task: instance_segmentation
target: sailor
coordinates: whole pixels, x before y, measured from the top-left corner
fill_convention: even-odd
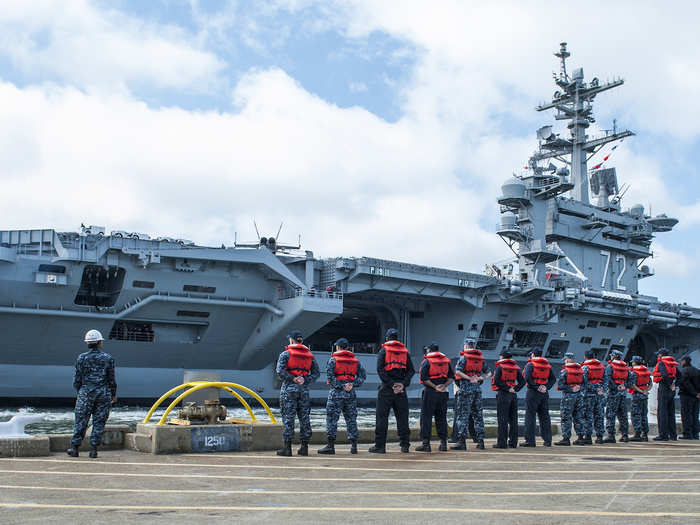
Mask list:
[[[75,407],[75,426],[70,448],[66,451],[69,456],[79,457],[79,448],[85,436],[89,421],[92,415],[92,432],[90,438],[91,450],[88,457],[93,458],[98,457],[97,448],[101,443],[106,421],[109,417],[110,407],[116,400],[117,385],[115,379],[115,367],[114,360],[111,355],[102,351],[103,338],[99,330],[88,330],[83,339],[88,346],[89,351],[79,355],[76,362],[73,385],[77,393],[77,399]]]
[[[310,404],[309,385],[319,377],[320,371],[317,363],[309,348],[304,345],[302,333],[298,330],[292,330],[288,336],[289,344],[279,356],[276,367],[276,372],[282,383],[280,394],[280,406],[283,422],[283,436],[284,446],[276,452],[278,456],[292,456],[291,446],[294,435],[295,417],[299,417],[301,447],[297,450],[297,455],[308,456],[308,443],[312,434],[310,419]]]
[[[408,453],[410,444],[410,432],[408,420],[409,411],[406,390],[410,383],[415,371],[408,349],[398,340],[398,331],[392,328],[386,331],[385,342],[377,355],[377,370],[381,383],[378,394],[376,412],[375,445],[369,448],[369,452],[384,454],[386,450],[386,446],[389,412],[393,409],[396,420],[401,449],[402,453]]]
[[[485,437],[483,416],[482,395],[481,386],[485,378],[489,377],[491,374],[480,350],[476,349],[476,341],[472,338],[465,338],[463,349],[460,353],[455,372],[455,380],[459,382],[459,389],[456,395],[455,409],[457,428],[457,444],[450,448],[454,450],[467,450],[466,441],[467,429],[470,421],[474,427],[470,431],[473,440],[477,442],[477,449],[484,449],[484,441]]]
[[[444,354],[439,351],[439,345],[433,341],[428,347],[419,370],[420,383],[424,386],[421,401],[420,432],[423,444],[415,448],[417,452],[431,452],[431,446],[430,442],[432,431],[432,422],[434,417],[440,443],[439,451],[447,451],[447,406],[449,394],[448,386],[453,382],[454,373],[450,359]]]
[[[664,347],[657,351],[657,362],[653,372],[653,381],[658,383],[658,403],[657,414],[659,435],[654,438],[654,441],[677,441],[677,428],[675,416],[675,401],[676,381],[680,378],[679,365]]]
[[[493,448],[505,449],[509,447],[513,448],[517,447],[518,430],[517,407],[518,402],[517,393],[525,384],[520,368],[512,358],[511,352],[504,348],[500,353],[499,360],[495,364],[495,370],[492,380],[491,389],[497,391],[496,397],[498,426],[497,443],[493,445]]]
[[[636,377],[635,384],[627,391],[632,394],[631,411],[631,415],[632,423],[635,433],[629,440],[635,442],[648,441],[648,434],[649,430],[648,419],[648,395],[651,388],[651,372],[643,363],[643,359],[639,356],[633,356],[631,360],[631,369],[634,373]]]
[[[365,369],[352,351],[348,350],[349,344],[348,339],[340,338],[334,344],[334,352],[329,358],[326,369],[327,381],[330,386],[326,408],[326,430],[328,442],[326,446],[318,450],[318,454],[335,454],[334,446],[337,434],[337,426],[341,411],[346,422],[348,439],[351,443],[351,454],[357,454],[358,429],[357,424],[357,403],[355,389],[361,385],[366,379]]]
[[[536,447],[535,430],[536,416],[539,420],[540,434],[546,447],[551,446],[552,440],[551,421],[549,411],[549,396],[548,392],[556,382],[556,377],[548,360],[542,356],[542,348],[534,347],[530,354],[530,358],[523,371],[523,376],[527,384],[526,399],[525,428],[525,440],[520,446],[531,447]]]
[[[622,353],[618,350],[613,350],[610,354],[609,364],[605,368],[603,384],[606,391],[606,424],[607,436],[602,443],[616,443],[615,422],[616,417],[619,422],[620,431],[622,435],[621,442],[628,442],[629,425],[626,401],[626,394],[627,388],[631,388],[636,381],[636,377],[634,373],[630,371],[627,365],[622,359]]]
[[[594,429],[597,437],[595,443],[599,444],[603,443],[605,427],[605,398],[603,386],[603,382],[605,367],[599,360],[595,358],[595,353],[591,350],[587,350],[584,355],[586,359],[583,363],[585,392],[584,397],[584,424],[585,440],[586,444],[592,444],[592,434]]]
[[[698,440],[700,428],[699,416],[700,400],[700,371],[691,365],[691,355],[686,355],[681,358],[681,368],[682,376],[679,382],[679,392],[682,424],[683,430],[682,438]]]
[[[575,355],[569,351],[564,357],[565,363],[560,372],[557,387],[562,393],[560,408],[561,427],[562,439],[554,444],[561,446],[570,446],[572,420],[578,438],[573,444],[580,445],[585,445],[584,434],[584,408],[583,403],[585,390],[583,369],[580,364],[575,361]]]

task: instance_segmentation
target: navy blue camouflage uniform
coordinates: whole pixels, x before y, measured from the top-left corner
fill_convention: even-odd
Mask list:
[[[358,360],[356,377],[352,382],[353,388],[349,393],[344,389],[344,385],[350,381],[341,381],[336,378],[335,373],[335,359],[331,356],[328,361],[326,369],[327,380],[330,387],[327,400],[326,411],[326,431],[328,439],[335,440],[337,435],[337,426],[341,412],[346,422],[348,441],[357,441],[359,436],[357,424],[357,403],[355,389],[362,385],[366,379],[366,371],[362,365]]]
[[[311,405],[308,385],[314,382],[320,375],[320,370],[315,358],[312,361],[311,368],[308,375],[304,376],[304,384],[300,385],[293,382],[294,377],[286,368],[289,357],[289,352],[285,350],[279,356],[276,367],[276,373],[282,381],[280,393],[280,406],[283,422],[283,438],[284,442],[293,441],[295,421],[298,416],[300,427],[300,440],[307,441],[311,438],[312,432],[310,420]]]
[[[71,446],[76,449],[80,447],[85,435],[91,416],[93,429],[90,438],[90,445],[94,448],[100,445],[106,422],[109,416],[112,399],[116,396],[117,386],[115,378],[115,365],[112,356],[98,348],[93,348],[87,352],[80,354],[76,361],[73,385],[77,393],[77,399],[75,407],[75,423]]]
[[[615,437],[615,419],[618,418],[620,432],[623,436],[627,436],[629,432],[629,426],[627,406],[626,400],[627,388],[631,388],[636,382],[636,374],[630,370],[622,390],[618,390],[618,385],[613,381],[612,376],[613,368],[611,364],[608,364],[605,369],[603,383],[606,399],[606,431],[610,437]]]
[[[635,433],[639,433],[648,434],[649,430],[648,417],[648,395],[641,393],[635,391],[632,395],[631,410],[631,415],[632,425]]]
[[[597,438],[602,439],[605,432],[605,411],[606,399],[605,392],[603,387],[604,379],[598,383],[593,383],[589,381],[589,369],[587,365],[583,365],[585,390],[584,397],[584,434],[592,437],[594,429]]]
[[[579,391],[574,392],[574,385],[567,385],[567,372],[565,368],[562,368],[558,380],[557,387],[562,393],[560,405],[560,412],[561,432],[563,439],[569,439],[571,435],[572,420],[577,435],[581,437],[585,435],[584,400],[586,386],[584,381],[580,386]]]
[[[457,440],[466,440],[470,420],[472,421],[473,429],[470,436],[477,441],[483,441],[485,437],[483,414],[482,391],[483,378],[475,383],[469,381],[464,379],[459,379],[458,384],[459,388],[456,394],[455,407],[456,426],[457,428],[456,436]],[[455,370],[464,371],[466,364],[466,356],[462,355],[458,360]],[[482,370],[482,377],[489,373],[489,369],[484,362]]]

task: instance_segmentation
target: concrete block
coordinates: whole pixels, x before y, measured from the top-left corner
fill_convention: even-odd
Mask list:
[[[50,443],[50,450],[53,452],[62,452],[67,450],[70,446],[70,441],[72,437],[72,434],[49,434],[48,436]]]
[[[124,435],[131,431],[129,425],[120,424],[110,425],[105,425],[105,431],[102,438],[102,443],[98,448],[98,450],[116,450],[124,448]],[[89,438],[92,432],[92,426],[89,426],[86,432],[86,436],[81,445],[80,450],[83,451],[90,450]]]
[[[125,434],[124,444],[124,448],[134,451],[145,453],[152,453],[153,448],[152,439],[150,435],[134,432]]]
[[[270,423],[253,423],[255,424],[240,425],[241,433],[241,442],[242,450],[249,451],[274,450],[281,446],[282,438],[282,425]]]
[[[46,456],[50,455],[50,441],[48,435],[36,435],[38,436],[13,438],[0,438],[0,456],[5,457],[27,457]]]
[[[144,434],[150,437],[152,442],[152,447],[151,452],[154,454],[163,454],[191,452],[191,435],[189,426],[164,425],[159,426],[154,423],[139,423],[137,426],[137,433]]]

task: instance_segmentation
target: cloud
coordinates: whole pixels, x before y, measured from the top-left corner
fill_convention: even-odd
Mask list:
[[[0,13],[0,52],[6,56],[16,68],[30,79],[41,82],[49,79],[86,89],[115,91],[146,86],[150,87],[205,92],[213,87],[225,64],[212,53],[197,48],[193,38],[177,26],[152,24],[113,10],[101,10],[84,0],[58,2],[46,1],[4,3]]]

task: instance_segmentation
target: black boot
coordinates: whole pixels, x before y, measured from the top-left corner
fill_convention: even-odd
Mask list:
[[[645,432],[643,432],[641,436],[641,441],[646,442],[648,442],[649,441],[648,436],[649,435]]]
[[[308,456],[308,441],[303,441],[302,439],[300,447],[297,451],[297,455],[302,456]]]
[[[591,435],[588,435],[584,436],[584,443],[587,445],[591,445],[593,444],[592,437]]]
[[[89,457],[93,459],[98,457],[97,447],[91,447],[91,451],[89,453]]]
[[[614,435],[610,434],[606,438],[602,439],[602,443],[606,444],[609,443],[616,443],[616,439],[615,439]]]
[[[72,457],[79,457],[79,452],[77,448],[72,446],[70,448],[66,450],[66,454]]]
[[[333,455],[335,454],[335,450],[334,446],[335,440],[329,438],[328,440],[328,444],[324,447],[318,450],[317,452],[318,454]]]
[[[477,449],[484,450],[485,448],[484,442],[485,441],[481,440],[477,442]]]
[[[653,441],[669,441],[668,437],[665,437],[660,435],[653,438]]]
[[[400,449],[402,453],[409,453],[410,448],[410,444],[408,443],[404,443],[400,445]]]
[[[584,445],[586,444],[584,439],[580,436],[577,436],[577,439],[572,443],[575,445]]]
[[[451,450],[467,450],[466,442],[467,441],[463,439],[457,441],[456,444],[450,447]]]
[[[635,434],[630,438],[629,439],[630,442],[641,442],[642,440],[642,438],[640,432],[635,432]]]
[[[372,445],[368,450],[368,452],[373,453],[380,454],[384,454],[387,452],[386,451],[385,447],[379,447],[375,445]]]
[[[562,446],[570,446],[571,444],[570,439],[568,438],[563,438],[563,439],[555,443],[555,445]]]
[[[439,447],[439,451],[443,452],[448,450],[446,440],[441,440],[440,446]]]
[[[416,447],[415,450],[419,452],[431,452],[431,446],[429,440],[428,442],[424,441],[423,444]]]
[[[280,449],[276,452],[278,456],[292,456],[291,446],[292,442],[290,441],[285,441],[284,444],[283,448]]]
[[[358,441],[354,440],[352,441],[351,442],[351,446],[350,453],[353,454],[358,454],[357,443],[357,442]]]
[[[622,442],[629,442],[629,438],[627,434],[623,434],[620,440]]]
[[[603,436],[597,436],[596,441],[595,439],[595,444],[603,444],[604,442]]]
[[[535,443],[527,442],[529,441],[525,441],[520,444],[521,447],[536,447],[536,445]]]

